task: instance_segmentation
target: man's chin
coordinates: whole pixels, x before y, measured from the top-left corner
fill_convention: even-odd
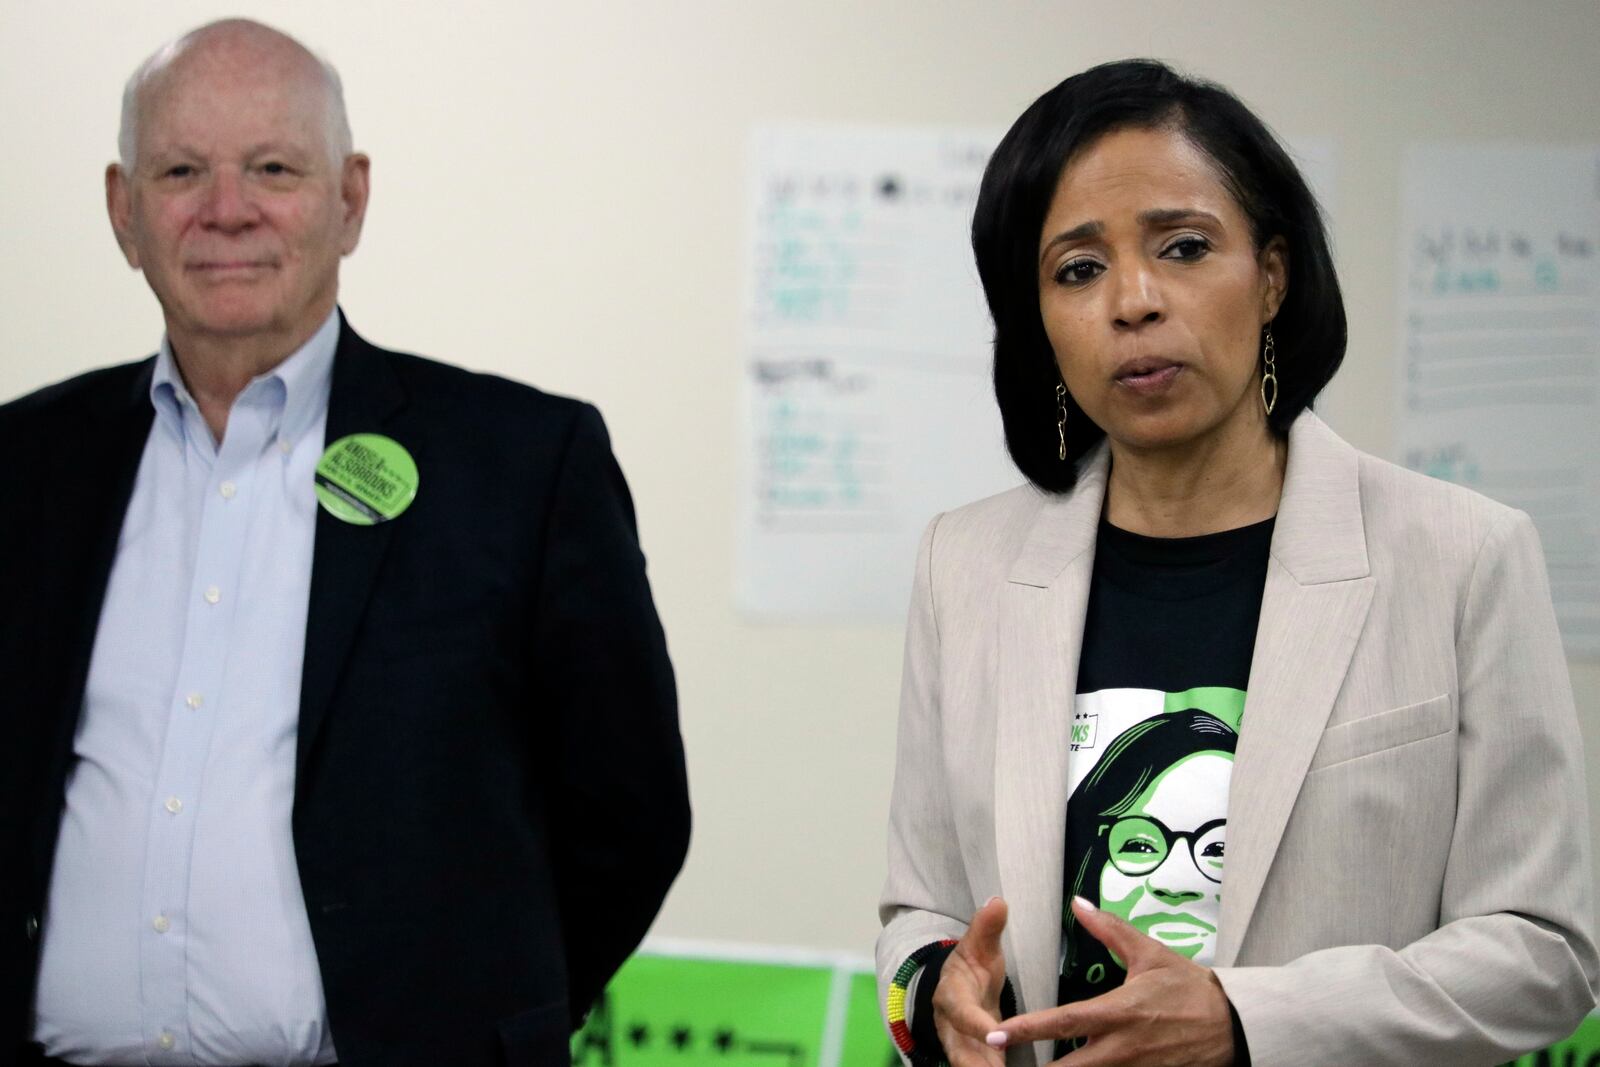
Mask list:
[[[288,317],[275,307],[262,306],[259,302],[212,302],[204,306],[185,308],[176,316],[168,315],[168,333],[226,341],[237,341],[283,333],[290,329]]]

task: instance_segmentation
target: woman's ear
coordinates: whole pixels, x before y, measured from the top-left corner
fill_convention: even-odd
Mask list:
[[[1262,249],[1258,257],[1258,263],[1263,279],[1261,312],[1263,325],[1272,321],[1276,316],[1286,296],[1289,277],[1288,244],[1282,236],[1274,236]]]

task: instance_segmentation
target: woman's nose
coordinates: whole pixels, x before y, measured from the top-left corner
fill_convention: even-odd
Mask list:
[[[1114,292],[1112,306],[1115,329],[1127,330],[1160,321],[1165,313],[1159,288],[1153,274],[1141,265],[1133,265],[1114,271]]]

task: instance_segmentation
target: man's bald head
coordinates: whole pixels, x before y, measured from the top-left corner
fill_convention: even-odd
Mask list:
[[[323,98],[330,157],[335,166],[354,151],[339,75],[334,68],[295,39],[264,24],[246,19],[226,19],[204,25],[162,46],[136,69],[124,88],[118,144],[122,168],[131,172],[137,163],[140,119],[150,97],[160,91],[165,80],[184,66],[206,63],[272,62],[320,89]]]

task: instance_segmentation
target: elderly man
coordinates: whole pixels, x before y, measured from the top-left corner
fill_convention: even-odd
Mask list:
[[[567,1063],[568,1033],[649,925],[686,852],[688,811],[672,673],[647,584],[629,497],[594,408],[367,344],[335,309],[339,261],[356,247],[368,198],[369,160],[352,152],[337,75],[293,40],[253,22],[209,24],[161,50],[133,75],[124,101],[120,162],[106,171],[108,208],[119,245],[160,301],[167,331],[155,358],[85,375],[0,407],[0,451],[12,458],[0,498],[0,667],[8,737],[0,778],[0,841],[10,874],[1,883],[6,1062],[93,1064],[466,1065]]]

